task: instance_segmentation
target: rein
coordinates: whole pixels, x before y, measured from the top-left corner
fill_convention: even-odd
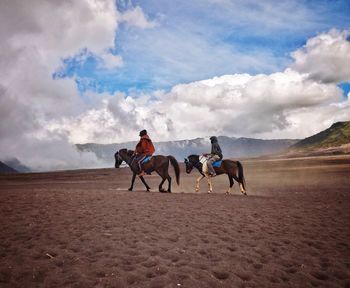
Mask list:
[[[124,161],[131,167],[132,164],[135,158],[133,155],[130,160],[132,161],[127,161],[122,158],[119,154],[118,152],[117,156],[118,158],[118,162],[119,160]]]

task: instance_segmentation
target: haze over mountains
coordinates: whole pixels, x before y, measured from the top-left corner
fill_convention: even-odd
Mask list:
[[[350,121],[336,122],[329,128],[305,139],[285,139],[267,140],[248,138],[240,138],[221,136],[217,137],[221,147],[225,158],[243,158],[273,155],[286,156],[292,157],[297,156],[328,155],[350,153]],[[183,161],[184,158],[191,154],[198,154],[205,153],[210,151],[210,142],[208,138],[198,138],[190,140],[185,140],[161,142],[154,142],[157,154],[174,155],[179,161]],[[97,144],[93,143],[83,144],[77,144],[77,148],[81,151],[87,151],[95,153],[97,157],[109,161],[116,151],[123,148],[134,149],[137,143],[137,141],[132,142],[109,144]]]
[[[18,173],[18,171],[17,171],[11,167],[10,167],[4,163],[0,161],[0,173]]]
[[[334,123],[331,127],[314,135],[302,140],[294,139],[285,139],[267,140],[248,138],[239,138],[223,136],[219,136],[218,139],[225,158],[235,158],[237,159],[264,156],[271,157],[296,157],[325,155],[350,154],[350,121]],[[155,142],[156,154],[173,155],[180,161],[189,155],[206,153],[210,152],[210,142],[208,138],[198,138],[190,140],[183,140],[160,142]],[[123,148],[134,149],[138,141],[136,141],[122,143],[106,144],[86,143],[88,144],[76,144],[76,148],[82,153],[91,152],[95,154],[97,159],[101,160],[107,166],[113,167],[114,161],[114,153],[118,150]],[[14,158],[13,159],[0,162],[0,173],[30,172],[30,168],[25,166],[18,159]],[[90,167],[80,167],[84,169]]]
[[[218,139],[225,158],[240,158],[253,157],[271,154],[278,153],[283,151],[292,145],[298,142],[298,140],[289,139],[267,140],[248,138],[237,138],[233,137],[219,136]],[[184,140],[160,142],[155,142],[156,154],[169,155],[174,155],[180,162],[189,155],[206,153],[210,152],[211,145],[208,138],[197,138],[190,140]],[[113,160],[113,156],[116,151],[123,148],[134,149],[137,143],[136,140],[132,142],[110,144],[98,144],[94,143],[82,144],[77,144],[77,148],[81,151],[87,151],[95,153],[97,157],[106,161]]]

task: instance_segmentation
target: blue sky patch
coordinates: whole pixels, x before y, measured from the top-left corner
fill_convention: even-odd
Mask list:
[[[290,53],[301,47],[311,37],[334,28],[342,30],[349,28],[350,18],[350,1],[344,0],[328,1],[324,0],[302,1],[291,0],[287,1],[216,1],[188,0],[169,1],[149,0],[144,1],[116,0],[118,11],[122,13],[137,6],[141,7],[148,19],[157,22],[156,27],[145,29],[130,26],[124,23],[120,23],[116,32],[115,46],[111,48],[111,52],[122,57],[124,66],[113,69],[103,69],[97,56],[84,49],[74,56],[62,60],[62,66],[53,74],[53,78],[74,78],[81,93],[90,90],[100,93],[104,92],[113,93],[119,91],[127,93],[132,90],[146,91],[168,90],[176,84],[202,80],[226,74],[243,73],[255,74],[262,73],[267,74],[283,70],[291,64]],[[341,89],[348,89],[348,84],[341,84]]]
[[[345,98],[348,98],[348,94],[350,91],[350,83],[346,82],[348,83],[342,83],[337,86],[340,87],[343,91],[343,93]]]

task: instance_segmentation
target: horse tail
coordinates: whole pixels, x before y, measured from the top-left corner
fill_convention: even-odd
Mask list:
[[[244,189],[244,190],[246,189],[246,185],[243,171],[243,167],[241,163],[238,161],[237,160],[238,172],[238,178],[240,182],[241,182]]]
[[[177,161],[173,156],[170,155],[166,157],[170,160],[170,161],[175,171],[176,179],[177,184],[179,185],[180,181],[180,170],[179,165]]]

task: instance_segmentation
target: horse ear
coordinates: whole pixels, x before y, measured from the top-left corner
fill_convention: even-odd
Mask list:
[[[184,158],[184,162],[186,163],[188,161],[187,158]]]

